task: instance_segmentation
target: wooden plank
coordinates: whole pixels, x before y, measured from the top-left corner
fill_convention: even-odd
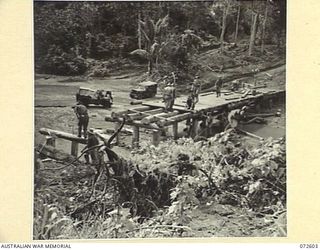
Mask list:
[[[40,134],[47,135],[52,136],[50,135],[55,135],[56,137],[71,141],[74,141],[82,144],[86,144],[87,143],[87,139],[79,137],[70,133],[68,133],[60,131],[44,128],[40,128],[39,130]]]
[[[235,97],[225,98],[224,99],[228,101],[231,100],[235,100],[240,99],[240,95],[239,97]]]
[[[200,96],[206,96],[214,94],[216,92],[210,91],[212,92],[208,92],[200,94]]]

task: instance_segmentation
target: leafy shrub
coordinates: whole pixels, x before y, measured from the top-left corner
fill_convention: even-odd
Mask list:
[[[85,59],[79,56],[78,57],[74,57],[69,54],[65,53],[60,54],[62,55],[48,55],[40,62],[39,63],[38,67],[40,72],[43,73],[49,74],[66,75],[71,76],[76,75],[80,75],[85,73],[87,69],[87,65]]]

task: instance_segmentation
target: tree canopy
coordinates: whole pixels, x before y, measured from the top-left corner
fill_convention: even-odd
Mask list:
[[[286,0],[247,1],[225,0],[211,1],[171,2],[162,1],[152,2],[64,2],[34,2],[34,32],[36,68],[37,72],[69,75],[84,74],[88,69],[88,59],[105,61],[114,58],[132,58],[134,50],[144,50],[145,60],[149,62],[149,71],[160,62],[169,62],[181,67],[186,64],[188,56],[220,44],[223,50],[223,43],[250,43],[251,47],[263,44],[275,44],[281,47],[285,42],[286,20]],[[155,41],[158,45],[156,54],[150,51]]]

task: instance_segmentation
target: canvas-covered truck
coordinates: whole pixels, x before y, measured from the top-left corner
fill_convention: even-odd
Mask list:
[[[94,90],[87,88],[80,87],[79,90],[76,95],[76,100],[81,102],[83,105],[88,106],[91,104],[97,105],[101,105],[106,108],[110,108],[111,107],[113,103],[113,99],[111,91],[99,90]]]
[[[157,94],[157,88],[158,84],[155,82],[149,81],[145,81],[147,82],[143,82],[139,83],[137,87],[131,90],[130,95],[131,98],[136,99],[143,99],[153,97]]]

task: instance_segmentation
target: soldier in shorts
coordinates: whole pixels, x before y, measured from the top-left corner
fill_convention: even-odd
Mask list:
[[[84,138],[87,138],[87,129],[89,121],[88,111],[86,107],[80,102],[78,102],[74,107],[74,111],[78,119],[78,137],[81,137],[82,135],[82,129],[83,131]]]

